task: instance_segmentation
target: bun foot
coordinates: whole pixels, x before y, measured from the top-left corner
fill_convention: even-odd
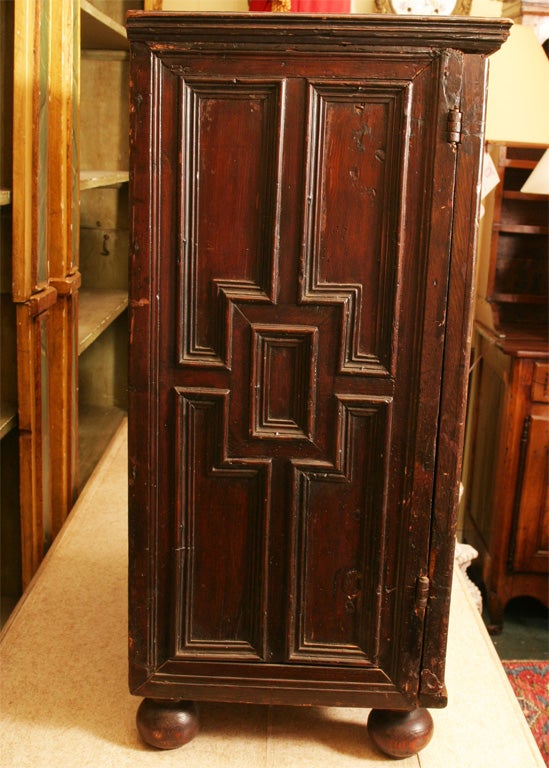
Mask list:
[[[379,749],[390,757],[399,758],[404,758],[415,754],[427,745],[431,739],[434,727],[431,715],[427,709],[418,708],[410,711],[374,709],[370,712],[367,725],[370,738]]]
[[[155,699],[145,698],[139,706],[136,717],[137,728],[142,739],[148,744],[159,749],[169,750],[182,746],[192,740],[199,730],[197,713],[193,702]]]

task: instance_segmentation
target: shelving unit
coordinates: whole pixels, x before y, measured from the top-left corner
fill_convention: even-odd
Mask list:
[[[126,411],[126,335],[128,218],[128,45],[124,26],[126,10],[144,5],[133,0],[20,0],[16,2],[0,2],[1,109],[0,230],[1,353],[2,385],[0,396],[1,482],[1,572],[2,596],[7,591],[16,598],[31,580],[48,547],[61,528],[80,490]]]
[[[127,291],[121,290],[113,290],[111,291],[83,292],[80,298],[79,317],[79,351],[80,355],[94,342],[99,338],[104,330],[127,308],[128,302]]]
[[[79,486],[86,481],[127,409],[126,387],[127,347],[126,321],[128,257],[128,192],[129,116],[128,111],[129,55],[124,20],[127,9],[143,7],[143,3],[115,0],[81,0],[80,118],[79,155],[80,226],[79,265],[82,281],[79,297],[78,363],[79,367]]]
[[[11,192],[12,178],[13,69],[14,41],[14,16],[12,3],[0,3],[0,101],[2,117],[0,121],[0,248],[1,257],[0,270],[0,316],[1,328],[0,351],[1,384],[0,399],[0,582],[1,590],[0,623],[4,621],[21,593],[21,569],[18,424],[17,407],[17,355],[15,307],[12,301],[12,196]]]
[[[515,146],[491,144],[487,148],[498,170],[500,182],[488,202],[482,234],[482,252],[490,255],[480,265],[478,296],[479,304],[477,318],[485,325],[500,335],[517,332],[522,327],[527,327],[529,332],[536,326],[542,333],[547,321],[548,293],[547,238],[549,231],[547,196],[522,193],[521,188],[542,155],[546,147]]]

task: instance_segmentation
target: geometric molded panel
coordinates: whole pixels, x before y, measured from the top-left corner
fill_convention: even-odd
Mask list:
[[[263,659],[265,655],[266,634],[265,619],[267,583],[267,537],[270,502],[270,460],[229,459],[226,454],[227,436],[228,391],[200,388],[177,388],[175,392],[177,426],[174,456],[178,457],[176,469],[176,526],[174,530],[176,563],[175,610],[177,614],[175,648],[175,656],[189,655],[219,658]]]
[[[251,411],[251,436],[259,438],[274,438],[313,439],[316,407],[316,374],[318,351],[318,331],[317,327],[252,324],[252,373],[250,393]]]
[[[288,648],[290,661],[315,663],[332,662],[359,665],[374,663],[378,650],[381,586],[384,558],[383,534],[386,511],[387,462],[390,425],[391,398],[339,395],[334,463],[293,461],[293,519],[291,567]]]
[[[341,373],[386,376],[392,374],[397,328],[395,321],[399,261],[398,226],[400,215],[400,170],[403,166],[405,149],[402,139],[406,121],[407,83],[342,82],[337,85],[317,81],[309,87],[308,101],[306,210],[303,255],[301,303],[342,305],[339,353],[339,369]]]
[[[278,268],[279,232],[276,225],[280,203],[281,118],[284,94],[284,82],[249,78],[229,79],[181,80],[179,97],[185,104],[186,121],[180,128],[181,166],[177,183],[181,203],[179,277],[178,359],[180,364],[231,368],[231,358],[233,302],[272,303],[276,301]],[[239,162],[244,155],[247,163]]]

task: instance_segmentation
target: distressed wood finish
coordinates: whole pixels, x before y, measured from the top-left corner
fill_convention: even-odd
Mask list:
[[[325,19],[303,16],[156,14],[130,14],[131,73],[130,508],[130,644],[132,692],[149,697],[278,703],[362,706],[404,710],[445,704],[444,663],[463,422],[479,168],[484,113],[485,57],[507,37],[508,23],[345,16]],[[455,134],[455,112],[462,114],[462,134]]]

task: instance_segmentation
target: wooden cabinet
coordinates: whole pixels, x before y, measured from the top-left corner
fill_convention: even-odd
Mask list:
[[[547,497],[549,442],[549,352],[546,340],[533,337],[500,337],[478,325],[475,337],[475,354],[478,361],[472,388],[473,406],[469,416],[468,427],[470,444],[464,532],[465,539],[479,550],[491,621],[495,628],[502,626],[505,606],[512,597],[532,595],[547,606],[547,578],[549,562],[549,506]]]
[[[547,195],[529,195],[520,191],[545,148],[524,146],[487,145],[498,171],[501,182],[487,199],[479,250],[479,272],[474,340],[474,367],[468,423],[465,473],[464,536],[479,552],[490,618],[495,632],[501,627],[507,602],[517,596],[533,596],[547,606],[549,559],[548,453],[549,447],[549,341],[547,332],[549,227]]]
[[[352,17],[131,14],[127,25],[131,43],[130,532],[131,689],[146,698],[137,720],[143,736],[158,746],[175,746],[194,734],[192,706],[164,700],[189,699],[378,707],[369,724],[374,738],[382,741],[388,720],[402,725],[404,749],[414,752],[428,739],[430,716],[420,707],[445,705],[444,664],[461,448],[473,253],[483,118],[485,55],[499,46],[507,34],[508,22]]]

